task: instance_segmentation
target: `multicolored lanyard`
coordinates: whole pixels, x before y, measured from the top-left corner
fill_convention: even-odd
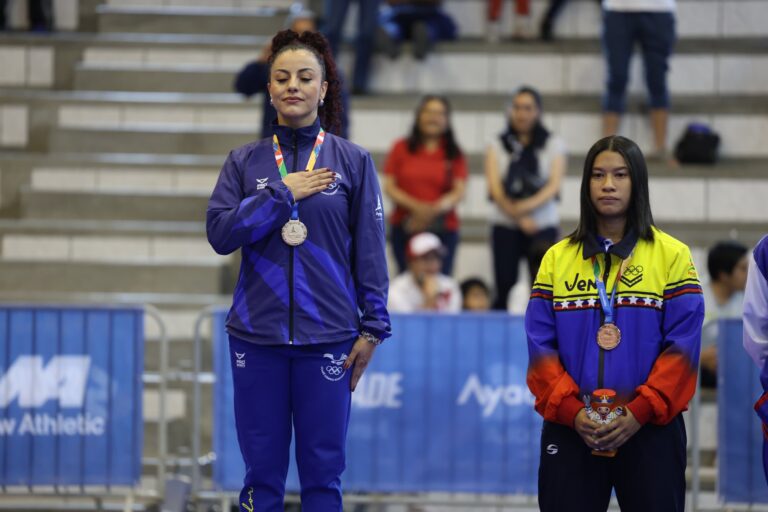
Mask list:
[[[312,171],[315,165],[324,141],[325,133],[324,129],[320,128],[306,167],[306,171]],[[280,146],[277,135],[273,134],[273,149],[276,162],[279,172],[282,178],[285,178],[288,174],[287,168],[285,162]],[[298,202],[295,202],[293,206],[291,217],[292,220],[296,220],[299,218],[298,211]]]
[[[615,281],[613,287],[610,300],[608,298],[605,284],[601,277],[600,266],[595,256],[592,256],[593,270],[601,304],[605,317],[605,324],[614,324],[614,307],[617,288],[618,283],[632,258],[634,249],[629,257],[623,260],[620,267]],[[610,258],[610,254],[605,252],[605,259]]]

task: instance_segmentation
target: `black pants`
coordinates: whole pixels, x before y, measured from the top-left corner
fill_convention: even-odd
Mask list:
[[[41,29],[50,30],[52,27],[52,0],[28,0],[28,12],[30,29]],[[0,0],[0,29],[5,29],[7,21],[7,0]]]
[[[574,429],[550,422],[544,422],[541,440],[541,456],[539,472],[539,507],[542,512],[599,512],[606,511],[614,488],[622,512],[685,512],[685,472],[687,461],[685,425],[680,414],[672,422],[664,426],[646,424],[624,445],[619,448],[617,455],[613,458],[595,456]]]
[[[492,309],[506,310],[509,292],[518,280],[519,261],[523,256],[527,260],[531,284],[535,278],[542,259],[547,250],[555,243],[558,233],[557,227],[546,228],[532,235],[526,235],[521,230],[498,226],[492,226],[492,243],[496,298]]]

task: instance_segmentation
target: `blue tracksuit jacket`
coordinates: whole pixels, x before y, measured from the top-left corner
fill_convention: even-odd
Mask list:
[[[282,181],[275,161],[271,138],[250,143],[231,151],[223,167],[207,208],[207,233],[210,244],[219,254],[228,254],[242,247],[242,259],[239,276],[226,326],[229,335],[258,344],[311,344],[347,341],[366,331],[382,339],[390,336],[390,322],[387,310],[388,275],[385,254],[384,215],[375,167],[369,152],[352,143],[327,132],[315,169],[327,167],[336,172],[335,187],[299,201],[299,217],[308,229],[308,239],[295,249],[283,243],[281,228],[290,218],[293,196]],[[295,130],[275,125],[288,172],[304,170],[320,127],[317,120],[314,125]]]

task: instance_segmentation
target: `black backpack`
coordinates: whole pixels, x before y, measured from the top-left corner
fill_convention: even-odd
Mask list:
[[[707,125],[700,123],[692,123],[687,126],[685,131],[675,147],[675,157],[681,163],[714,164],[717,160],[720,141],[720,136],[716,133]]]

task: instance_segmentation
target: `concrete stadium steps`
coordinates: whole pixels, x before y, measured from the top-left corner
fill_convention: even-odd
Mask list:
[[[54,261],[45,263],[25,261],[0,261],[0,289],[19,289],[33,291],[47,291],[145,292],[160,291],[182,293],[217,293],[221,289],[224,272],[223,267],[207,265],[186,265],[182,267],[176,264],[133,264],[81,262],[60,262]]]
[[[150,220],[173,221],[195,221],[204,222],[209,193],[205,195],[149,194],[75,192],[38,191],[25,188],[20,191],[20,206],[22,216],[26,218],[43,219],[55,219],[59,218],[87,220],[97,218],[103,220]]]
[[[51,129],[48,148],[52,151],[81,153],[96,152],[139,153],[150,152],[166,154],[220,155],[222,163],[229,151],[257,138],[257,127],[194,127],[174,125],[124,124],[114,127],[81,126],[55,127]],[[727,158],[768,157],[768,147],[760,140],[768,127],[768,114],[681,115],[670,116],[669,147],[673,147],[690,122],[705,122],[722,136],[720,155]],[[370,151],[380,153],[387,152],[395,141],[406,136],[412,115],[410,111],[358,112],[353,117],[352,140]],[[497,114],[467,113],[454,114],[454,125],[461,148],[470,153],[482,153],[487,145],[494,142],[503,129],[503,115]],[[551,114],[547,115],[547,125],[558,135],[566,139],[570,151],[584,153],[600,136],[601,119],[599,114]],[[649,154],[652,148],[651,135],[646,116],[631,114],[625,117],[622,133],[636,141]],[[377,133],[366,128],[377,117]]]
[[[49,109],[58,122],[51,127],[51,150],[77,152],[143,152],[217,154],[225,155],[228,150],[254,138],[260,115],[260,106],[243,102],[236,95],[207,95],[156,93],[115,93],[92,92],[59,94],[48,100],[30,94],[6,94],[8,100],[29,102],[33,110],[38,108]],[[761,134],[768,128],[768,101],[763,97],[678,97],[670,120],[669,143],[673,144],[689,122],[706,122],[722,135],[721,155],[729,157],[768,156],[768,147],[763,143]],[[407,93],[353,99],[351,121],[352,140],[371,151],[388,151],[393,141],[407,133],[413,118],[413,108],[417,99]],[[454,105],[454,126],[460,143],[467,152],[481,152],[503,130],[505,95],[457,95],[451,95]],[[585,151],[601,134],[598,96],[575,96],[553,96],[546,99],[545,123],[556,133],[565,139],[572,151]],[[630,99],[629,112],[623,121],[622,132],[648,149],[651,135],[642,99]]]
[[[180,266],[217,266],[229,263],[227,259],[216,254],[207,243],[203,232],[192,236],[154,235],[124,235],[112,231],[105,234],[94,233],[78,234],[57,230],[52,232],[42,233],[0,233],[0,259],[7,261],[35,261],[39,262],[62,261],[88,263],[174,264]]]
[[[371,88],[376,93],[417,92],[436,89],[446,92],[477,93],[508,93],[521,83],[529,84],[548,94],[601,94],[604,86],[604,64],[599,43],[595,40],[571,40],[551,45],[542,43],[493,45],[484,43],[465,41],[441,45],[425,62],[419,62],[407,55],[393,61],[383,56],[376,56],[373,61]],[[75,70],[75,88],[85,90],[159,91],[224,93],[231,91],[235,73],[245,64],[256,59],[257,49],[228,49],[202,46],[187,48],[176,45],[166,47],[128,45],[86,47],[82,62]],[[756,38],[742,41],[692,39],[680,41],[671,63],[670,86],[671,94],[763,94],[768,92],[768,46]],[[640,56],[634,56],[629,92],[644,94],[645,88]],[[351,63],[351,52],[344,52],[340,63],[347,69]]]
[[[99,29],[103,32],[110,31],[181,33],[232,33],[241,34],[272,33],[282,27],[285,10],[277,10],[273,15],[275,24],[270,26],[265,20],[270,18],[270,13],[246,1],[240,3],[229,1],[213,7],[190,1],[161,5],[147,1],[135,2],[128,0],[100,6],[97,11]],[[763,27],[759,21],[768,15],[768,8],[759,0],[678,0],[678,32],[681,36],[728,37],[762,34]],[[600,11],[593,1],[583,0],[569,2],[555,28],[556,34],[566,37],[596,37],[600,32]],[[485,0],[448,0],[445,7],[460,24],[461,36],[484,37],[487,32]],[[534,29],[538,29],[538,21],[548,6],[546,0],[533,0],[531,9]],[[500,25],[502,38],[511,34],[512,18],[509,7],[505,7]],[[350,16],[347,33],[353,25],[354,16]]]
[[[116,7],[108,5],[97,6],[98,28],[99,32],[168,33],[231,34],[252,35],[273,34],[282,28],[288,10],[268,7],[258,7],[247,9],[231,9],[212,7],[207,8],[185,7]]]
[[[765,227],[764,191],[768,184],[767,180],[700,180],[691,185],[691,180],[677,180],[673,178],[651,178],[651,193],[655,218],[662,225],[678,226],[673,235],[682,235],[682,239],[688,243],[698,240],[711,241],[713,237],[730,239],[733,234],[746,235],[755,242]],[[41,223],[48,219],[86,220],[94,218],[141,222],[157,221],[162,211],[171,204],[173,211],[167,214],[174,221],[203,222],[209,194],[169,194],[138,192],[116,194],[112,193],[40,190],[25,188],[21,194],[22,217]],[[487,245],[489,224],[486,203],[476,205],[467,200],[459,209],[464,222],[462,233],[464,240]],[[156,239],[163,237],[115,235],[113,247],[130,246],[135,254],[111,255],[112,250],[105,240],[105,255],[98,257],[101,261],[130,258],[136,261],[160,261],[147,255]],[[574,225],[578,212],[578,177],[568,177],[564,185],[560,207],[564,230],[569,230]],[[73,235],[69,238],[56,235],[39,235],[49,237],[59,257],[69,257],[75,261],[83,261],[76,256],[70,256],[73,252],[72,246],[77,246],[82,258],[88,258],[88,236]],[[209,261],[202,231],[198,241],[178,241],[163,239],[160,243],[168,246],[168,253],[183,251],[187,243],[200,251],[199,255],[183,256],[190,261]],[[705,202],[707,194],[715,195],[710,189],[718,192],[723,198]],[[664,198],[675,203],[676,207],[664,207]],[[29,242],[31,246],[27,249],[31,255],[35,252],[34,242]],[[699,189],[697,196],[686,189]],[[74,202],[80,208],[71,208]],[[213,262],[217,261],[215,256],[210,256]]]

